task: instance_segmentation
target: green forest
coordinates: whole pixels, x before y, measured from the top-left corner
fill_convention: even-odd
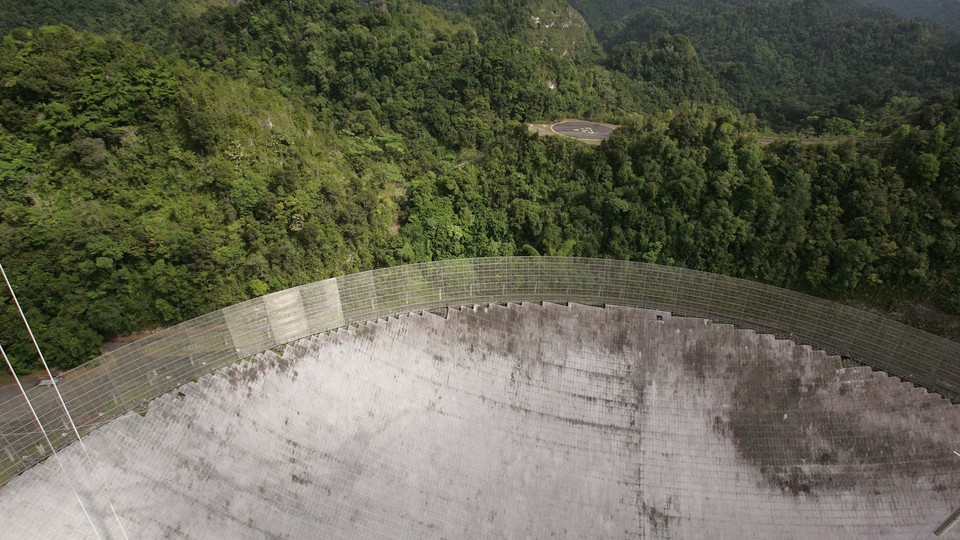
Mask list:
[[[960,331],[960,37],[950,29],[879,4],[816,0],[642,0],[627,2],[588,0],[434,0],[426,4],[405,0],[98,0],[89,2],[0,0],[0,256],[49,361],[64,369],[96,357],[104,339],[171,325],[251,297],[343,273],[418,261],[496,255],[570,255],[656,262],[743,277],[857,305],[956,339]],[[529,133],[527,123],[557,121],[568,116],[622,125],[598,147]],[[0,295],[0,338],[19,371],[32,369],[38,361],[7,293]]]

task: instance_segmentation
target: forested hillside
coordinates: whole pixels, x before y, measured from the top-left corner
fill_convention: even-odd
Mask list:
[[[872,4],[885,7],[903,17],[918,18],[933,22],[944,26],[956,32],[960,32],[960,0],[865,0]]]
[[[0,164],[3,174],[0,238],[3,261],[20,284],[25,303],[37,311],[34,321],[53,358],[81,358],[93,351],[101,335],[179,321],[209,309],[326,274],[366,268],[378,263],[397,209],[385,194],[386,170],[355,171],[349,164],[350,148],[338,149],[336,139],[308,112],[272,91],[168,62],[142,46],[125,41],[77,33],[64,27],[47,27],[34,32],[17,31],[7,36],[0,50],[0,100],[5,114],[0,129]],[[4,318],[4,334],[16,321]]]
[[[960,0],[824,0],[825,4],[837,16],[847,18],[889,18],[893,17],[922,19],[935,24],[946,30],[960,31]],[[581,13],[592,27],[599,28],[606,24],[629,15],[644,8],[668,6],[675,3],[662,0],[572,0],[571,5]],[[723,4],[755,5],[761,3],[751,0],[723,0]],[[701,3],[703,5],[719,3],[715,0]]]
[[[352,0],[148,1],[104,0],[86,5],[50,0],[29,6],[2,1],[8,30],[0,49],[0,260],[11,275],[47,356],[65,368],[93,358],[105,337],[168,325],[243,299],[338,274],[398,263],[465,256],[554,254],[643,260],[715,271],[890,310],[912,305],[959,315],[960,117],[953,45],[923,25],[886,18],[840,19],[815,2],[767,2],[765,7],[694,13],[694,0],[664,6],[606,31],[606,53],[575,10],[557,0],[489,0],[428,6],[403,0],[356,3]],[[525,123],[583,116],[624,125],[599,147],[528,134]],[[0,338],[22,370],[35,359],[7,295],[0,295]],[[762,147],[757,132],[772,125],[862,138],[817,146],[785,141]],[[737,23],[742,33],[721,39]]]
[[[960,42],[944,37],[928,23],[904,20],[889,16],[854,17],[837,13],[823,0],[775,0],[760,3],[737,0],[647,0],[634,4],[643,7],[602,27],[599,32],[601,42],[612,51],[632,42],[649,42],[665,34],[684,34],[698,51],[707,71],[713,75],[739,108],[755,114],[776,128],[808,128],[817,117],[835,114],[838,108],[854,106],[875,108],[892,96],[907,94],[929,95],[941,90],[953,90],[960,82]]]

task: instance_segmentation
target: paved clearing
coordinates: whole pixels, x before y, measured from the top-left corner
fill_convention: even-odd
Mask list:
[[[620,126],[615,125],[572,119],[567,119],[554,124],[531,124],[529,127],[530,131],[536,132],[543,136],[555,135],[567,136],[589,144],[596,145],[609,137],[615,129]]]

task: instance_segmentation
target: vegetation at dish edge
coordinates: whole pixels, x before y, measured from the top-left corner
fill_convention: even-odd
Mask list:
[[[178,322],[249,297],[337,274],[408,262],[466,256],[548,254],[645,260],[724,273],[890,310],[914,304],[960,314],[957,223],[960,218],[960,117],[955,66],[960,57],[946,30],[885,15],[870,18],[815,2],[772,2],[760,13],[733,6],[712,22],[694,18],[695,0],[645,7],[695,24],[650,26],[640,37],[601,32],[613,46],[604,53],[578,14],[562,2],[492,0],[435,6],[399,1],[304,0],[239,2],[102,0],[82,7],[54,0],[28,6],[1,0],[0,10],[10,14],[0,56],[0,254],[48,357],[61,368],[93,358],[103,338]],[[525,123],[582,116],[624,125],[599,147],[528,134]],[[0,335],[19,368],[28,369],[36,362],[7,295],[0,300]],[[807,146],[789,140],[761,146],[756,132],[787,127],[818,135],[856,135],[854,142]],[[757,28],[740,51],[735,40],[724,39],[722,22],[747,13]],[[887,53],[866,55],[866,46],[837,28],[872,29]],[[873,93],[862,93],[864,73],[892,74]],[[811,13],[834,32],[812,32]],[[818,66],[818,75],[796,76],[804,66]]]

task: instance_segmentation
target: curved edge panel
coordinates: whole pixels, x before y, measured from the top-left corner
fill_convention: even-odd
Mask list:
[[[848,357],[924,387],[957,402],[960,398],[960,344],[867,312],[773,286],[700,271],[627,261],[554,257],[513,257],[447,260],[385,268],[318,281],[233,305],[153,334],[67,372],[58,386],[81,431],[87,432],[106,421],[141,407],[145,402],[219,368],[298,339],[349,325],[411,311],[494,302],[576,302],[595,305],[612,304],[667,311],[757,330]],[[21,396],[0,404],[0,485],[48,455]],[[37,387],[27,391],[45,426],[63,426],[66,419],[49,387]],[[54,439],[55,446],[69,445],[70,438],[62,435]]]

